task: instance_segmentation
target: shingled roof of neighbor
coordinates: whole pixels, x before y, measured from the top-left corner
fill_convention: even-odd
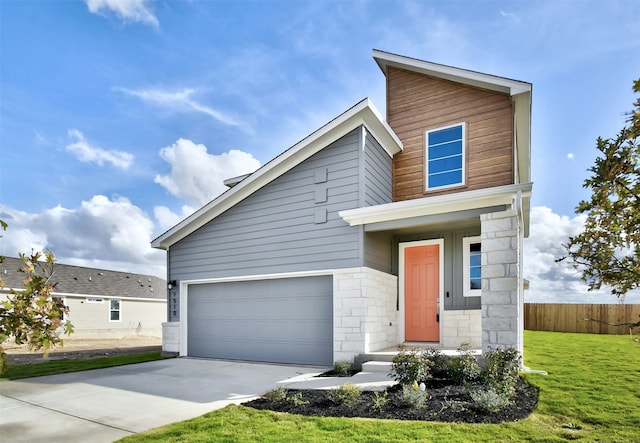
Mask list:
[[[166,299],[166,280],[154,276],[84,267],[55,263],[52,280],[55,294],[129,298]],[[19,258],[5,257],[4,263],[0,263],[0,275],[5,282],[5,289],[19,289],[23,288],[24,273],[18,270],[24,266]]]

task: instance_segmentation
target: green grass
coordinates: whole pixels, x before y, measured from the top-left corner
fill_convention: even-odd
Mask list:
[[[410,441],[435,442],[562,442],[570,441],[589,442],[640,442],[640,346],[625,336],[577,334],[525,331],[525,362],[530,368],[547,370],[550,375],[527,374],[526,379],[541,390],[538,409],[525,421],[496,425],[480,425],[382,420],[309,417],[255,410],[247,407],[232,405],[197,418],[169,425],[119,440],[124,443],[163,442],[399,442]]]
[[[5,372],[0,375],[0,381],[5,380],[13,380],[34,377],[103,368],[146,362],[162,359],[160,352],[147,353],[121,356],[88,359],[66,360],[52,360],[47,362],[39,363],[10,366]]]

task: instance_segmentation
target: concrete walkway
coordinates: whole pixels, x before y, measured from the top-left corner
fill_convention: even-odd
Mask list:
[[[389,381],[385,373],[361,373],[349,379],[313,378],[329,368],[303,367],[184,358],[179,358],[111,368],[4,382],[0,382],[0,442],[110,442],[129,435],[171,423],[195,417],[230,404],[248,401],[279,385],[301,389],[327,389],[348,381],[369,389],[382,389]]]

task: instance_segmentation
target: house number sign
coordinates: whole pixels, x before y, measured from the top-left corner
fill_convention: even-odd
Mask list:
[[[177,301],[176,292],[174,291],[172,292],[171,301],[171,305],[172,315],[174,319],[177,317]]]

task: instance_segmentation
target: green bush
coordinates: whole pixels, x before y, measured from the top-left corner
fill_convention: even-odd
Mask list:
[[[437,349],[427,349],[423,354],[424,357],[431,362],[430,369],[430,373],[433,377],[444,378],[449,378],[448,363],[450,358]]]
[[[288,398],[288,400],[292,402],[295,406],[301,406],[308,405],[309,401],[303,399],[303,395],[302,392],[297,392],[297,393]]]
[[[266,392],[263,396],[263,397],[269,401],[282,401],[286,400],[288,391],[286,387],[282,386],[279,386]]]
[[[398,400],[401,405],[399,406],[419,409],[424,407],[428,399],[428,395],[426,391],[422,391],[409,384],[402,385],[402,392]]]
[[[337,375],[344,376],[348,375],[348,373],[351,367],[351,362],[344,360],[340,361],[336,361],[334,364],[334,371]]]
[[[469,393],[473,401],[473,407],[479,410],[489,412],[496,412],[509,404],[509,397],[502,392],[497,391],[492,388],[488,388],[484,389],[480,389],[474,390]]]
[[[374,396],[372,399],[372,406],[375,410],[382,411],[388,403],[389,400],[387,391],[380,392],[376,391],[375,393],[374,391]]]
[[[481,369],[480,376],[480,382],[485,386],[503,394],[510,398],[513,395],[518,378],[518,373],[520,366],[521,358],[517,350],[513,348],[503,348],[493,349],[491,348],[484,353],[484,363]]]
[[[454,383],[459,384],[468,384],[473,382],[480,376],[480,368],[475,357],[471,352],[469,344],[462,344],[459,350],[460,354],[451,358],[448,362],[448,368],[449,376]]]
[[[414,382],[424,382],[430,378],[430,370],[432,363],[425,354],[415,349],[409,349],[401,348],[400,352],[392,359],[392,369],[389,375],[402,385],[410,384]]]
[[[357,402],[361,395],[362,391],[354,384],[346,383],[335,389],[330,390],[328,396],[329,400],[336,404],[340,405],[344,404],[347,405],[351,405]]]

